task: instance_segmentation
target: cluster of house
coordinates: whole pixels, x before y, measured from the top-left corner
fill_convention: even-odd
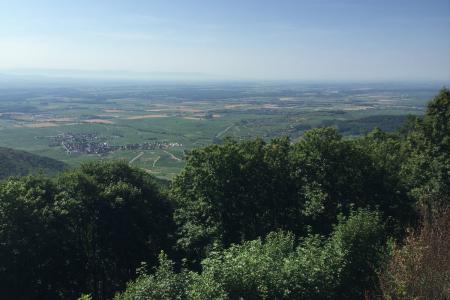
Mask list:
[[[70,154],[74,153],[91,154],[105,154],[116,151],[125,150],[145,150],[168,149],[174,147],[182,147],[181,143],[162,141],[154,141],[150,142],[121,145],[111,145],[103,139],[92,133],[83,134],[63,133],[56,136],[51,137],[51,144],[55,145],[57,144],[62,145],[66,152]]]

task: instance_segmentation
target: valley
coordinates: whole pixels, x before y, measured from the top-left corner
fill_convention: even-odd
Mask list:
[[[304,131],[315,127],[334,126],[345,136],[356,136],[367,132],[376,127],[389,131],[396,130],[408,115],[419,115],[423,113],[426,102],[440,87],[425,84],[419,85],[367,83],[328,83],[318,84],[296,83],[218,83],[166,83],[103,83],[93,84],[81,83],[69,86],[50,86],[0,87],[0,146],[24,150],[62,161],[74,167],[85,161],[120,159],[128,161],[134,166],[138,166],[159,177],[169,179],[178,173],[185,164],[183,159],[186,152],[195,147],[221,142],[226,136],[241,140],[258,137],[268,140],[275,137],[285,135],[295,140],[301,137]]]

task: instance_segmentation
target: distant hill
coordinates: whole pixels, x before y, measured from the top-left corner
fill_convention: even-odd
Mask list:
[[[64,163],[57,160],[37,155],[24,151],[8,148],[0,147],[0,180],[10,176],[20,176],[27,175],[31,173],[37,173],[41,171],[45,174],[51,175],[66,169],[68,166]]]

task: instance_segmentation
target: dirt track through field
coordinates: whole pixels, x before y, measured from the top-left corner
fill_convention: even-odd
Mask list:
[[[144,152],[140,152],[140,153],[129,161],[129,164],[132,164],[135,160],[139,159],[143,154],[144,156]]]
[[[218,138],[224,134],[230,129],[234,126],[232,125],[229,126],[222,131],[217,134],[216,137]]]
[[[157,165],[156,164],[161,157],[162,156],[158,156],[154,161],[152,166],[153,168]]]
[[[179,161],[181,161],[181,159],[177,157],[173,154],[166,150],[163,150],[164,152],[170,155],[172,159]]]

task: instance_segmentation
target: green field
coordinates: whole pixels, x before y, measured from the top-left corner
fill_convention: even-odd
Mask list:
[[[183,168],[185,151],[196,147],[213,143],[220,143],[223,138],[229,136],[239,139],[259,137],[267,139],[282,135],[288,135],[294,140],[300,137],[306,129],[321,126],[335,126],[345,135],[357,135],[378,127],[387,130],[396,130],[408,114],[417,115],[423,113],[425,103],[439,88],[434,86],[376,85],[348,84],[344,85],[266,84],[242,84],[154,85],[132,86],[87,86],[48,88],[39,87],[27,88],[0,88],[0,146],[24,150],[63,161],[71,166],[76,166],[85,161],[103,159],[123,159],[161,178],[171,178]],[[165,143],[164,148],[148,149],[124,149],[109,151],[103,153],[69,152],[63,147],[64,140],[53,141],[56,136],[69,135],[92,136],[95,143],[105,143],[110,147],[123,147],[130,144]],[[93,141],[82,141],[87,144]]]

